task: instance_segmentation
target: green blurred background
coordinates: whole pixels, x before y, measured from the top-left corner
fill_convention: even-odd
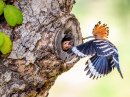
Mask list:
[[[121,78],[116,68],[111,73],[104,77],[100,78],[96,80],[89,79],[89,76],[86,76],[86,72],[84,72],[85,64],[88,58],[84,58],[82,59],[74,65],[74,67],[67,72],[64,73],[58,77],[54,85],[50,90],[49,95],[48,97],[130,97],[130,75],[129,77],[130,71],[130,30],[130,0],[76,0],[76,4],[75,4],[71,13],[76,15],[75,16],[79,19],[82,35],[84,37],[92,35],[92,30],[95,24],[100,20],[102,24],[106,23],[109,28],[109,37],[108,39],[114,44],[115,44],[118,49],[119,53],[119,59],[120,67],[122,71],[124,78],[124,79]]]

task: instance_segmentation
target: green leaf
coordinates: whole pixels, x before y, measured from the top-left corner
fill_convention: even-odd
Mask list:
[[[4,42],[4,38],[3,35],[0,34],[0,48],[2,46]]]
[[[1,45],[0,49],[2,53],[2,54],[6,54],[9,53],[12,47],[12,43],[9,37],[5,34],[0,32],[0,36],[3,36],[4,38],[4,42],[2,46]]]
[[[17,24],[21,24],[23,19],[22,16],[22,14],[19,9],[14,6],[10,5],[6,5],[4,9],[4,16],[6,20],[9,25],[14,26]]]
[[[5,5],[3,1],[1,0],[0,1],[0,15],[3,13]]]

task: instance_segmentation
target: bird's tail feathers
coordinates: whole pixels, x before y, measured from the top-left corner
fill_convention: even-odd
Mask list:
[[[117,69],[123,79],[123,76],[121,72],[120,65],[119,67],[119,62],[117,54],[116,54],[113,56],[114,66],[118,68]]]

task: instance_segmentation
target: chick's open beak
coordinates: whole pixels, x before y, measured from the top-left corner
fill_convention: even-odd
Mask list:
[[[73,41],[64,41],[62,44],[62,49],[64,50],[68,50],[70,47],[71,49],[71,47],[73,43]]]

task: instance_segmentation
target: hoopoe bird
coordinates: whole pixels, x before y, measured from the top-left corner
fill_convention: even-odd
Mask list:
[[[84,38],[82,39],[95,38],[87,42],[82,44],[75,47],[72,47],[69,43],[69,41],[64,41],[62,44],[62,49],[65,50],[69,50],[66,52],[72,55],[76,55],[76,58],[77,57],[84,58],[82,57],[92,56],[87,60],[86,65],[85,71],[87,71],[87,75],[90,75],[90,78],[93,77],[93,79],[96,78],[98,78],[106,75],[112,71],[112,67],[114,69],[116,67],[120,74],[123,79],[123,76],[120,69],[118,56],[118,52],[116,47],[108,40],[107,39],[109,32],[108,26],[104,24],[102,26],[100,20],[95,26],[92,33],[94,35],[89,37]]]

